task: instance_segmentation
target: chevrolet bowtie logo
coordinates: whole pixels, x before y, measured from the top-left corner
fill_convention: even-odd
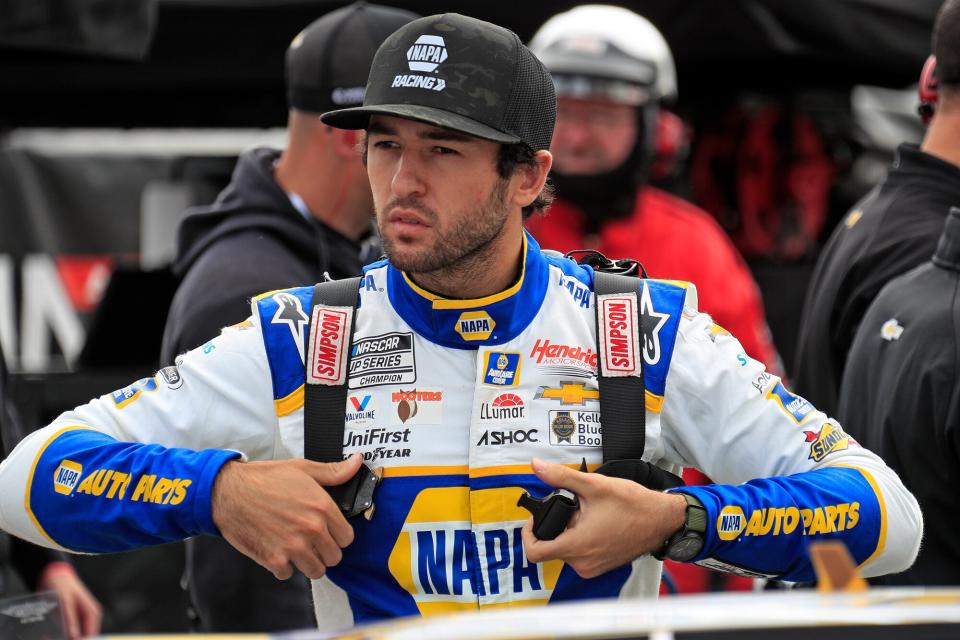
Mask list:
[[[587,400],[599,401],[599,389],[586,389],[584,383],[562,381],[559,388],[543,386],[539,387],[534,399],[544,398],[558,400],[564,405],[584,405]]]

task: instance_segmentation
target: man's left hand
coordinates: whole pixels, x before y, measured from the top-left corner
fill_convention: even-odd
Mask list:
[[[635,482],[593,473],[585,473],[557,464],[549,463],[533,458],[532,467],[537,476],[548,485],[569,490],[579,497],[580,507],[565,531],[555,539],[548,541],[538,540],[532,533],[532,518],[523,526],[522,533],[526,556],[532,563],[559,559],[570,565],[581,577],[592,578],[630,562],[640,556],[660,549],[667,538],[683,526],[687,506],[683,496],[653,491]]]

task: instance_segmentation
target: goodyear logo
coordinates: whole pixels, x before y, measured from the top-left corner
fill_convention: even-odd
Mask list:
[[[820,506],[815,508],[775,507],[762,508],[752,511],[746,521],[746,526],[742,527],[744,520],[743,513],[739,506],[724,506],[717,521],[718,535],[722,540],[731,541],[739,537],[742,531],[743,537],[790,535],[802,527],[803,535],[815,535],[842,532],[855,528],[859,522],[859,502]]]
[[[808,431],[803,432],[806,438],[806,442],[810,443],[810,450],[809,459],[818,462],[834,452],[847,449],[851,438],[839,427],[830,423],[825,423],[818,432]]]
[[[455,330],[465,341],[474,341],[485,340],[490,337],[496,324],[486,311],[471,311],[462,313],[456,322],[455,326]]]
[[[109,499],[124,500],[129,495],[129,501],[169,505],[180,505],[187,497],[187,489],[192,483],[191,479],[165,477],[154,474],[144,474],[134,482],[134,474],[102,468],[90,472],[76,488],[76,495],[83,494]],[[129,491],[133,485],[133,492]]]
[[[494,386],[517,386],[519,382],[520,364],[520,353],[496,352],[492,351],[485,354],[483,384]]]
[[[546,604],[557,582],[563,564],[559,560],[538,564],[526,560],[520,531],[530,514],[515,505],[522,489],[515,487],[472,491],[467,487],[428,488],[419,493],[412,505],[388,559],[388,567],[396,580],[412,597],[423,615],[501,604],[507,597],[530,604]]]
[[[144,391],[156,391],[157,385],[155,378],[143,378],[111,394],[112,399],[117,409],[121,409],[135,401]]]
[[[777,401],[781,409],[798,424],[802,422],[810,413],[814,411],[814,407],[805,399],[790,392],[778,381],[774,386],[767,394],[767,398]]]
[[[54,488],[57,493],[64,495],[70,495],[79,481],[82,474],[82,465],[64,458],[54,473]]]
[[[717,518],[717,532],[720,539],[726,541],[731,541],[736,539],[747,526],[747,520],[741,507],[728,505],[723,508]]]

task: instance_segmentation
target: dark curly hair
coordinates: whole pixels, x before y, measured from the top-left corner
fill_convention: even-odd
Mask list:
[[[525,165],[536,167],[537,163],[533,150],[523,143],[500,144],[496,167],[498,175],[504,180],[512,176],[518,166]],[[548,208],[555,198],[555,189],[549,177],[536,200],[522,209],[524,221],[535,212],[543,212]]]

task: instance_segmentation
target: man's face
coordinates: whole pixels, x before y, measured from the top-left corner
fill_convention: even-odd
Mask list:
[[[402,118],[374,115],[370,120],[367,143],[367,165],[379,230],[386,254],[394,266],[408,272],[421,273],[446,268],[483,249],[502,233],[511,211],[506,202],[508,181],[497,176],[496,166],[499,144]]]
[[[554,168],[561,173],[571,175],[594,175],[615,169],[625,161],[633,149],[637,134],[637,114],[636,107],[614,103],[600,99],[561,98],[558,103],[556,126],[552,141],[552,150],[554,158]]]

